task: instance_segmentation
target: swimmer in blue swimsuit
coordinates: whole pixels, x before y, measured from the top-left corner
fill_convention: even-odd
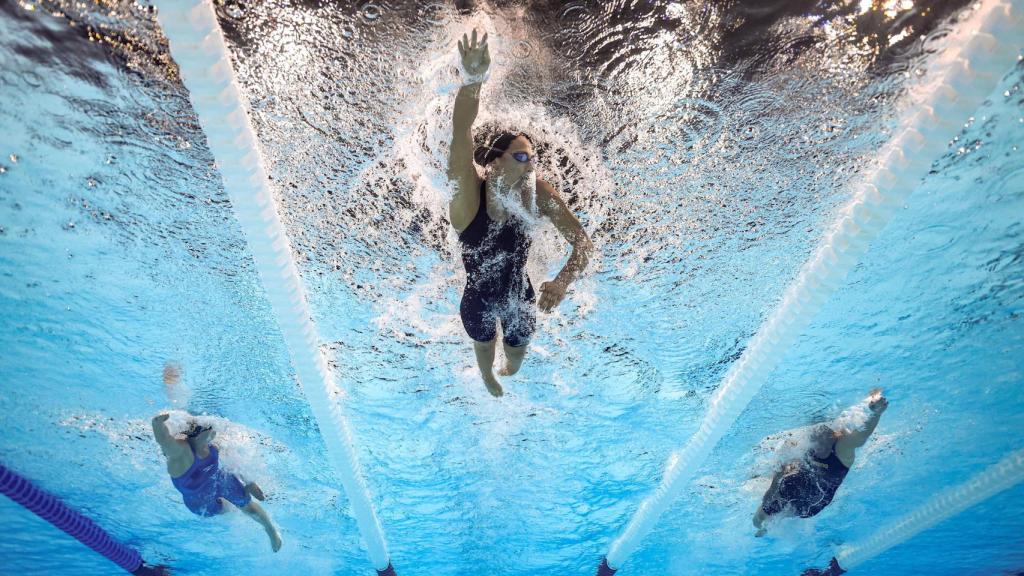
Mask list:
[[[789,462],[776,474],[753,519],[759,537],[765,535],[764,523],[770,515],[791,515],[807,518],[817,515],[831,502],[854,462],[856,449],[862,446],[872,434],[888,404],[880,389],[875,389],[868,396],[869,417],[861,429],[846,433],[839,432],[826,425],[821,425],[815,430],[811,449],[805,458]]]
[[[467,281],[459,312],[466,332],[473,340],[477,364],[488,391],[497,398],[504,392],[493,371],[498,321],[502,327],[506,362],[499,375],[513,375],[519,370],[536,323],[536,308],[548,313],[561,303],[569,286],[585,268],[593,249],[591,240],[555,189],[535,174],[536,153],[529,138],[525,134],[506,132],[484,137],[479,147],[474,145],[472,127],[479,110],[479,93],[490,64],[486,33],[479,42],[474,28],[471,38],[464,35],[458,45],[464,70],[470,77],[457,94],[454,106],[453,135],[449,156],[448,175],[455,188],[449,207],[450,223],[459,235]],[[538,299],[525,269],[531,243],[529,221],[540,217],[548,219],[573,248],[566,264],[553,280],[541,284]],[[486,179],[480,176],[474,162],[486,170]]]
[[[270,538],[274,553],[280,549],[282,541],[278,531],[265,511],[253,498],[264,501],[264,493],[256,483],[243,484],[237,476],[220,468],[218,447],[212,443],[216,435],[216,431],[193,420],[183,438],[172,435],[166,423],[170,415],[165,413],[155,416],[152,420],[154,436],[167,460],[167,470],[174,486],[182,495],[186,506],[196,515],[207,517],[225,513],[233,505],[261,524]],[[177,370],[169,364],[164,373],[165,383],[172,384],[177,380]]]

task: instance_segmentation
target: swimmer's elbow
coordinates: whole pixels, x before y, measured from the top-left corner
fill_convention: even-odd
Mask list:
[[[581,268],[585,267],[589,262],[592,254],[594,250],[594,246],[589,237],[584,234],[576,241],[574,248],[579,256]]]

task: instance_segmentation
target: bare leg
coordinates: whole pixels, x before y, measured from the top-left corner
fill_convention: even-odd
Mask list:
[[[764,512],[764,508],[777,497],[778,487],[781,479],[788,470],[788,465],[774,475],[770,486],[764,495],[762,501],[753,517],[753,525],[757,528],[756,537],[761,537],[765,535],[768,530],[764,527],[764,523],[767,519],[769,515]]]
[[[503,390],[499,382],[494,375],[493,370],[493,366],[495,355],[495,340],[488,342],[478,342],[474,341],[474,349],[477,362],[481,375],[488,390],[493,396],[498,397],[503,396]]]
[[[764,512],[762,507],[759,507],[755,513],[753,519],[753,523],[757,530],[755,534],[756,537],[761,537],[766,534],[767,530],[763,525],[769,516]]]
[[[251,496],[259,501],[265,501],[265,495],[259,485],[254,482],[251,482],[245,485],[245,491],[251,495]]]
[[[246,506],[241,508],[242,511],[262,525],[270,538],[273,551],[275,552],[279,551],[282,545],[282,540],[277,529],[273,524],[269,516],[261,506],[256,501],[251,501]]]
[[[506,364],[503,368],[499,370],[499,375],[506,376],[510,376],[515,374],[519,371],[526,353],[527,346],[525,343],[521,346],[513,347],[503,343],[503,347],[506,358]]]

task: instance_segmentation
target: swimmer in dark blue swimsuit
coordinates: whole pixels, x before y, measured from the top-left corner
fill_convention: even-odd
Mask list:
[[[186,506],[196,515],[207,517],[225,513],[230,509],[229,503],[260,523],[270,538],[272,547],[275,552],[281,548],[282,541],[278,531],[265,511],[252,499],[263,500],[265,495],[256,483],[243,484],[237,476],[220,468],[218,447],[211,443],[216,435],[216,431],[193,420],[183,438],[172,435],[166,423],[170,414],[156,415],[152,420],[154,435],[167,460],[167,470],[172,478],[172,483],[182,495]],[[165,383],[172,386],[177,380],[177,370],[169,364],[164,373]]]
[[[467,333],[473,339],[476,358],[483,380],[491,394],[501,397],[503,390],[493,371],[497,323],[501,323],[506,364],[498,373],[511,376],[519,370],[535,325],[536,307],[545,312],[551,311],[562,301],[569,286],[586,266],[593,248],[589,238],[578,221],[552,186],[535,175],[536,154],[529,138],[522,134],[507,132],[485,138],[482,146],[474,147],[472,127],[479,110],[479,93],[490,63],[486,33],[479,42],[474,29],[471,38],[464,35],[458,45],[464,70],[471,76],[459,91],[454,105],[453,136],[449,158],[448,175],[456,188],[449,206],[450,222],[459,235],[467,281],[460,307],[460,314]],[[553,280],[541,284],[538,301],[525,268],[532,239],[529,233],[530,219],[546,217],[572,246],[572,252],[566,264]],[[487,171],[486,180],[478,174],[474,161]]]
[[[754,516],[753,523],[758,530],[756,536],[762,536],[765,532],[764,523],[770,515],[792,515],[807,518],[817,515],[831,502],[854,462],[856,449],[862,446],[872,434],[888,404],[880,389],[876,389],[868,396],[868,405],[871,412],[862,429],[845,433],[834,430],[827,425],[821,425],[815,430],[811,449],[805,458],[788,462],[775,476]]]

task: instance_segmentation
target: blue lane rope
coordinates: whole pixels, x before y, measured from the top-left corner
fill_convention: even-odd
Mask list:
[[[140,576],[168,574],[164,566],[149,566],[144,563],[138,551],[118,541],[93,521],[65,504],[56,496],[36,486],[32,482],[0,463],[0,492],[37,516],[63,531],[103,556],[127,572]]]

